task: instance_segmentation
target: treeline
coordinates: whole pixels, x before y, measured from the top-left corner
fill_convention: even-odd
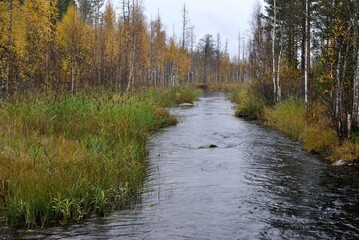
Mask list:
[[[70,90],[74,92],[82,88],[102,87],[120,91],[124,91],[143,86],[156,85],[174,85],[182,83],[230,81],[234,77],[238,79],[239,62],[231,63],[227,48],[222,46],[219,34],[216,43],[211,35],[207,35],[196,44],[187,9],[182,8],[182,33],[179,39],[175,36],[168,36],[159,15],[148,23],[145,16],[142,3],[138,0],[121,0],[119,4],[121,10],[118,15],[111,4],[104,5],[104,0],[8,0],[0,2],[0,58],[1,64],[0,91],[1,95],[31,90]]]
[[[255,7],[251,22],[251,31],[248,46],[249,53],[248,60],[249,71],[255,93],[265,102],[269,104],[274,104],[289,98],[300,98],[304,99],[307,112],[311,112],[311,107],[319,102],[326,106],[326,112],[332,121],[340,139],[350,135],[352,131],[358,130],[359,124],[359,37],[358,33],[359,5],[359,0],[345,0],[341,1],[331,0],[266,0],[265,11],[262,12],[260,4]]]

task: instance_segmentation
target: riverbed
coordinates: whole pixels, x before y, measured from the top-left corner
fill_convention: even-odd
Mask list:
[[[294,142],[271,129],[260,126],[256,123],[235,118],[233,106],[224,93],[205,93],[196,103],[194,107],[179,107],[171,109],[172,114],[178,117],[179,123],[175,126],[169,127],[155,134],[151,139],[149,145],[149,169],[142,194],[124,209],[118,211],[104,218],[92,218],[82,222],[73,224],[65,228],[59,227],[33,231],[4,229],[0,230],[0,239],[359,239],[359,168],[355,166],[333,166],[301,150],[301,143]],[[198,148],[207,144],[215,144],[218,148]]]

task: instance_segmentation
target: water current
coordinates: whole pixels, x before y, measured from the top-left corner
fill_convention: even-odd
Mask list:
[[[4,229],[0,229],[0,239],[193,239],[359,239],[359,166],[333,166],[301,150],[301,145],[268,128],[262,127],[255,123],[235,118],[233,106],[222,93],[205,93],[192,108],[174,108],[170,110],[180,120],[176,126],[167,128],[155,134],[151,139],[149,145],[149,166],[147,179],[144,184],[143,193],[127,207],[104,218],[94,218],[65,227],[58,227],[35,231]],[[198,148],[206,144],[216,144],[218,148]]]

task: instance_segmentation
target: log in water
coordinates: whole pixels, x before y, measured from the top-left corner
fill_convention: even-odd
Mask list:
[[[319,160],[301,150],[301,145],[291,141],[272,130],[259,126],[255,123],[234,118],[233,106],[226,98],[224,94],[216,94],[210,96],[203,96],[193,108],[178,107],[171,111],[179,118],[179,124],[157,133],[150,141],[150,166],[142,195],[126,209],[116,212],[109,217],[92,219],[64,228],[52,228],[39,231],[11,230],[1,229],[0,239],[146,239],[337,239],[359,239],[359,168],[355,166],[333,166]],[[213,144],[217,148],[198,148]]]

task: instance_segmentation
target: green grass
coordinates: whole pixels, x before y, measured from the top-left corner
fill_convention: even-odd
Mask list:
[[[233,102],[237,103],[236,113],[235,114],[236,116],[253,120],[262,119],[263,116],[264,106],[263,102],[259,99],[251,92],[249,87],[244,85],[240,85],[240,86],[233,89],[232,90],[230,94],[230,97]]]
[[[265,120],[272,126],[276,128],[294,140],[300,140],[302,133],[306,126],[306,122],[305,120],[306,116],[305,112],[304,103],[293,99],[289,99],[277,105],[272,108],[266,108],[265,113]]]
[[[193,90],[185,88],[158,90],[152,89],[146,92],[129,95],[120,95],[104,93],[92,96],[82,93],[75,96],[65,95],[58,98],[41,96],[28,96],[0,105],[0,207],[2,216],[5,216],[9,225],[25,225],[30,228],[45,226],[54,221],[64,224],[94,215],[102,216],[123,204],[141,189],[145,173],[147,152],[146,144],[149,135],[158,129],[177,122],[164,108],[183,101],[193,101],[198,95]]]
[[[328,158],[332,153],[333,149],[337,147],[339,141],[336,133],[330,126],[330,119],[325,115],[325,111],[321,105],[317,104],[313,104],[309,113],[305,112],[304,102],[299,100],[289,99],[271,108],[267,108],[265,111],[265,119],[269,124],[294,140],[302,141],[304,150],[310,152],[320,154],[324,157]]]

